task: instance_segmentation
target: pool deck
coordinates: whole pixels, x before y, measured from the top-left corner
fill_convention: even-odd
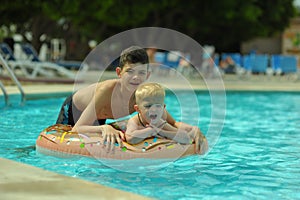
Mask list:
[[[111,188],[90,182],[75,178],[61,175],[55,173],[31,166],[5,159],[0,158],[0,194],[2,200],[52,200],[56,199],[61,200],[82,200],[86,199],[90,200],[113,199],[127,200],[148,199],[148,198],[131,193]]]
[[[226,75],[222,77],[222,80],[216,79],[208,79],[204,80],[199,78],[192,78],[187,80],[187,82],[181,77],[176,77],[172,76],[168,78],[164,76],[152,76],[151,81],[156,81],[162,84],[166,84],[170,89],[174,90],[181,89],[185,90],[187,89],[204,90],[213,89],[229,91],[271,91],[294,92],[300,92],[300,74],[298,74],[298,80],[291,76],[271,76],[261,75],[246,77],[239,77],[236,75]],[[26,95],[31,99],[38,95],[39,97],[43,96],[48,97],[52,95],[55,97],[62,96],[66,96],[66,93],[70,93],[76,88],[80,88],[86,86],[99,80],[100,74],[102,80],[114,78],[117,78],[115,72],[110,72],[103,74],[96,72],[87,72],[83,83],[74,84],[38,83],[27,83],[22,86],[24,90]],[[14,85],[7,85],[5,87],[9,95],[10,94],[19,94],[18,88]],[[2,91],[0,89],[0,95],[2,95]]]
[[[69,199],[75,200],[90,199],[133,199],[149,199],[149,198],[108,187],[75,178],[65,176],[13,161],[0,158],[0,187],[1,199],[10,200],[15,200],[19,199],[26,200],[44,199],[42,200],[62,199],[60,200]],[[207,90],[209,88],[228,91],[271,91],[294,92],[300,92],[300,77],[296,80],[292,77],[272,77],[264,76],[238,77],[235,75],[227,75],[223,77],[223,81],[212,79],[202,80],[194,78],[189,80],[189,84],[183,84],[174,77],[169,78],[156,76],[151,81],[157,81],[163,84],[166,83],[170,89],[184,89]],[[75,85],[71,84],[60,84],[26,83],[23,86],[27,99],[33,99],[41,96],[46,98],[51,97],[65,96],[73,91]],[[98,80],[98,72],[90,72],[85,78],[85,83],[76,86],[76,88],[83,87],[93,80]],[[8,94],[19,94],[17,87],[13,85],[5,85]],[[116,78],[115,73],[111,72],[104,75],[102,79]]]

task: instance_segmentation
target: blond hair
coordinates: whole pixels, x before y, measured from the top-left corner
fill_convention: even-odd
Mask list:
[[[165,91],[163,87],[160,84],[156,83],[145,83],[140,85],[139,85],[136,91],[135,92],[136,103],[140,103],[144,98],[151,97],[157,97],[162,98],[163,101],[165,97]]]

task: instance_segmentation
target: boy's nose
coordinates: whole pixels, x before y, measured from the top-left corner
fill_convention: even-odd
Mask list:
[[[138,77],[139,76],[135,75],[133,77],[134,80],[138,79]]]
[[[138,73],[136,73],[135,75],[134,73],[133,79],[139,79],[140,77]]]

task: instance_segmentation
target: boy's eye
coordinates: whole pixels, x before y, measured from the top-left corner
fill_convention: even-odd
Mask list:
[[[144,71],[139,72],[140,75],[145,75],[147,73]]]
[[[133,73],[133,70],[129,69],[125,71],[128,73]]]
[[[156,104],[153,106],[157,109],[160,109],[164,107],[160,104]]]
[[[144,107],[148,109],[149,108],[153,105],[145,105]]]

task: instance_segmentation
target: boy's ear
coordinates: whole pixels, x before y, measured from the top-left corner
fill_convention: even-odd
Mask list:
[[[139,112],[139,108],[138,105],[135,104],[134,107],[135,111]]]
[[[152,72],[148,71],[147,76],[146,80],[147,79],[150,77],[151,73]]]
[[[121,72],[123,70],[119,67],[117,67],[116,70],[117,75],[120,79],[121,76]]]

